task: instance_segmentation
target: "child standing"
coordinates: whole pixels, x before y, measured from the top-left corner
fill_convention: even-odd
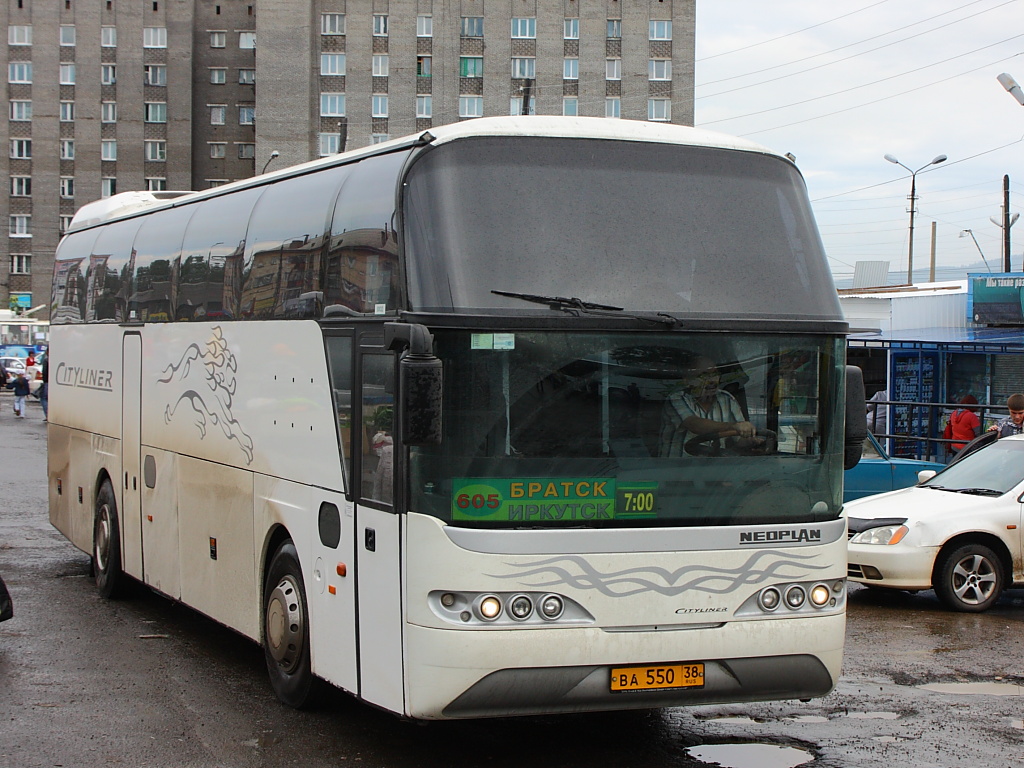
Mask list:
[[[23,374],[19,374],[5,387],[14,391],[14,412],[17,417],[24,418],[24,412],[26,403],[26,399],[30,392],[29,383]]]

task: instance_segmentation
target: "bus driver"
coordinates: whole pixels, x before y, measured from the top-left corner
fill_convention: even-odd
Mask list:
[[[687,442],[701,436],[710,438],[737,437],[747,445],[754,445],[758,443],[755,426],[744,418],[739,404],[731,394],[719,388],[720,374],[715,364],[707,357],[696,357],[688,371],[681,388],[670,396],[666,401],[661,438],[661,456],[672,457],[698,455],[707,451],[694,450],[695,446],[687,446]]]

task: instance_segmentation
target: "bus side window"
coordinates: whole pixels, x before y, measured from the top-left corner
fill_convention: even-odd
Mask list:
[[[353,385],[352,336],[327,336],[326,345],[334,407],[338,424],[341,455],[346,490],[352,487],[352,396]]]
[[[389,504],[393,502],[394,435],[394,392],[395,358],[390,354],[364,354],[362,358],[362,408],[361,497]]]

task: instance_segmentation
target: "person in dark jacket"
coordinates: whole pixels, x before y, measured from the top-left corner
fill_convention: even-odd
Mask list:
[[[42,383],[39,392],[39,397],[42,407],[44,415],[44,422],[48,421],[48,356],[44,358],[41,371],[41,377]]]
[[[24,374],[19,374],[5,386],[14,391],[14,412],[17,417],[24,418],[24,414],[27,396],[29,395],[30,391],[29,383]]]

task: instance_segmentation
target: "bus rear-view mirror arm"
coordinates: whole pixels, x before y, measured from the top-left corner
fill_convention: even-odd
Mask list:
[[[425,326],[416,324],[396,323],[385,323],[385,345],[392,351],[400,352],[399,366],[400,408],[400,433],[403,444],[409,446],[440,444],[442,432],[443,370],[442,361],[433,354],[433,337]]]

